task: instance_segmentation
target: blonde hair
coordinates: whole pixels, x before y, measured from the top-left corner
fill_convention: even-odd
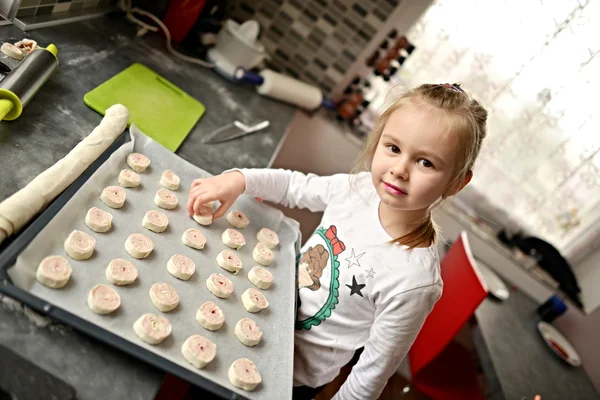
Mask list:
[[[440,204],[442,200],[459,192],[463,188],[463,183],[472,169],[480,151],[482,142],[486,135],[486,129],[487,111],[481,106],[479,102],[473,99],[460,88],[458,84],[451,85],[447,84],[425,84],[401,94],[378,118],[356,162],[352,172],[356,173],[370,170],[374,155],[387,121],[394,112],[409,105],[429,107],[432,111],[440,111],[448,127],[448,132],[456,137],[458,145],[457,163],[451,179],[441,199],[437,201],[429,207],[429,212],[425,219],[420,221],[418,226],[412,231],[390,242],[407,246],[411,248],[421,246],[425,243],[435,244],[438,230],[431,217],[431,211]]]

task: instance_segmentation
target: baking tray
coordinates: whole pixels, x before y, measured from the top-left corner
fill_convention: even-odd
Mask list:
[[[293,368],[293,329],[295,314],[295,258],[299,251],[300,237],[297,222],[286,217],[279,211],[246,196],[241,196],[233,207],[245,211],[252,223],[242,231],[248,244],[238,252],[245,268],[236,276],[218,267],[214,257],[225,247],[220,240],[221,232],[229,226],[224,218],[207,227],[201,227],[188,217],[185,207],[189,185],[194,178],[209,176],[206,172],[180,158],[131,127],[131,141],[124,144],[125,134],[113,145],[0,255],[0,271],[5,279],[0,291],[23,302],[37,311],[50,316],[223,398],[238,399],[291,399]],[[270,303],[269,309],[257,314],[247,313],[241,304],[240,296],[246,288],[253,287],[246,277],[247,272],[254,264],[250,254],[256,242],[256,233],[263,225],[278,232],[282,244],[276,250],[276,259],[270,270],[274,276],[274,286],[264,292]],[[90,260],[82,261],[69,260],[74,270],[71,282],[62,290],[52,290],[38,283],[34,277],[39,260],[50,254],[65,254],[61,244],[73,228],[90,233],[97,241],[96,252]],[[122,307],[110,316],[100,316],[93,313],[86,306],[87,291],[96,283],[105,283],[104,270],[110,259],[119,257],[131,260],[140,272],[140,281],[129,287],[115,287],[122,300]],[[98,199],[102,187],[115,184],[118,172],[126,167],[125,158],[132,151],[141,152],[149,156],[153,163],[142,175],[142,188],[127,189],[127,202],[123,209],[111,210]],[[143,228],[141,222],[146,210],[157,209],[153,200],[162,170],[169,168],[181,177],[181,186],[177,193],[180,204],[176,210],[162,210],[169,218],[169,227],[165,233],[156,234]],[[171,321],[173,328],[172,336],[157,346],[151,346],[143,342],[133,333],[132,324],[144,312],[163,315]],[[192,334],[200,334],[217,343],[217,358],[202,370],[198,370],[187,363],[180,353],[181,343]],[[264,381],[254,392],[245,392],[234,387],[228,381],[226,371],[230,364],[239,357],[248,357],[256,363]],[[175,287],[181,298],[181,306],[169,313],[160,313],[150,302],[148,291],[152,283],[168,282]],[[206,331],[195,320],[195,312],[202,303],[211,300],[224,309],[226,324],[217,332]],[[257,321],[263,331],[263,341],[258,346],[250,348],[241,344],[233,334],[235,323],[245,316]],[[128,235],[138,232],[148,236],[155,242],[155,252],[146,260],[133,260],[124,250],[123,243]],[[196,262],[196,273],[190,281],[179,281],[166,272],[166,262],[175,252],[190,257]],[[92,233],[84,224],[85,213],[92,205],[107,210],[113,215],[113,230],[104,234]],[[234,284],[234,295],[226,300],[216,298],[206,289],[205,280],[213,272],[226,274]],[[180,242],[184,229],[197,227],[207,235],[207,247],[201,251],[190,249]]]

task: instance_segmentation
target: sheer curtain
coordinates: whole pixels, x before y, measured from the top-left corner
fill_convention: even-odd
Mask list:
[[[461,1],[437,0],[407,35],[417,48],[405,64],[402,74],[411,86],[427,82],[460,82],[462,87],[483,103],[490,112],[489,133],[476,168],[473,182],[459,199],[498,223],[518,226],[551,242],[575,263],[593,250],[600,237],[600,119],[596,104],[600,88],[600,7],[600,0],[584,1],[505,0],[501,1],[467,0]]]

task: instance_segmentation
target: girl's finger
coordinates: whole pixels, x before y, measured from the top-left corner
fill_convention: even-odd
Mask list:
[[[218,200],[216,196],[214,194],[208,193],[204,193],[198,196],[197,196],[194,202],[193,210],[193,214],[197,214],[204,205],[209,202]]]
[[[232,203],[231,201],[226,201],[222,203],[221,203],[220,207],[216,210],[213,216],[213,219],[217,219],[223,216],[228,210],[231,207]]]
[[[191,188],[193,188],[202,184],[202,179],[197,179],[192,182]]]
[[[194,207],[194,203],[197,197],[202,195],[205,193],[203,187],[199,186],[190,191],[188,198],[188,203],[187,207],[189,215],[192,216],[193,214]]]

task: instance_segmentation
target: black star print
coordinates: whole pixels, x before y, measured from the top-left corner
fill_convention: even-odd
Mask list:
[[[345,285],[351,290],[350,295],[357,294],[363,297],[361,290],[367,285],[363,284],[358,284],[354,275],[353,274],[352,285]]]

